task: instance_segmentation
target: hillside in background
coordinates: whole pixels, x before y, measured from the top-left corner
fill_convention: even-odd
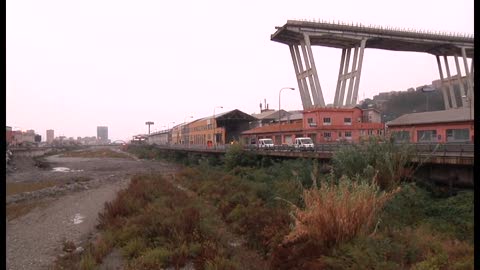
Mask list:
[[[373,97],[372,99],[368,98],[360,102],[360,107],[364,109],[371,107],[375,108],[381,112],[382,118],[382,122],[387,122],[397,118],[403,114],[419,112],[444,110],[444,103],[441,91],[438,90],[430,92],[423,92],[420,90],[415,90],[412,88],[406,91],[401,91],[383,92]],[[457,104],[460,104],[460,99],[461,95],[458,88],[455,89],[457,100]]]

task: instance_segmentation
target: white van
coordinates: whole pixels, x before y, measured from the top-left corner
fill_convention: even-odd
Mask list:
[[[314,144],[311,138],[307,137],[300,137],[295,139],[294,148],[294,149],[299,150],[305,150],[314,151],[315,149]]]
[[[259,139],[258,142],[258,147],[261,149],[274,149],[274,144],[272,139],[266,138],[268,139]]]

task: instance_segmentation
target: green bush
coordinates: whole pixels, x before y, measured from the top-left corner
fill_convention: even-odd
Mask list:
[[[333,249],[330,255],[321,256],[321,260],[325,265],[327,269],[401,269],[399,262],[389,260],[389,258],[396,253],[397,257],[402,257],[401,251],[398,251],[398,248],[391,244],[388,239],[377,239],[379,238],[361,236],[350,242],[344,243],[337,248]]]
[[[474,237],[474,192],[466,190],[458,192],[457,195],[446,198],[435,198],[432,193],[412,183],[402,185],[402,190],[397,194],[386,204],[382,213],[380,227],[393,229],[408,226],[417,226],[424,224],[432,227],[435,231],[458,239],[459,240],[473,242]]]
[[[387,190],[393,189],[403,180],[411,178],[415,169],[410,161],[414,154],[414,150],[411,146],[396,144],[390,141],[381,141],[371,136],[367,141],[358,144],[346,145],[335,152],[332,158],[333,170],[337,177],[344,175],[350,178],[360,176],[361,178],[372,179],[372,175],[377,174],[377,183],[382,189]]]
[[[233,144],[226,150],[224,161],[226,170],[229,171],[233,169],[238,166],[255,166],[257,162],[256,160],[256,156],[253,154],[249,152],[244,150],[242,144]]]

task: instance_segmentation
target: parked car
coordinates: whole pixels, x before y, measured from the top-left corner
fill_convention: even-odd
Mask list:
[[[258,142],[258,147],[261,149],[274,149],[275,146],[272,139],[259,139]]]
[[[308,151],[314,151],[315,149],[314,143],[313,142],[311,138],[307,137],[299,137],[301,138],[296,138],[294,143],[293,146],[295,150]]]

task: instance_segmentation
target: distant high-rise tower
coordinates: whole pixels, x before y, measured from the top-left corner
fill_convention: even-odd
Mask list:
[[[52,129],[46,131],[46,139],[47,143],[52,143],[54,139],[54,130],[50,130]]]
[[[97,126],[97,140],[101,141],[102,142],[108,142],[108,127],[106,126]]]

